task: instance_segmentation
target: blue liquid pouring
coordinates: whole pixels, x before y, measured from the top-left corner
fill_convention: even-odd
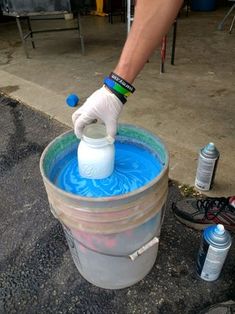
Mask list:
[[[146,184],[157,176],[161,171],[163,166],[158,158],[142,147],[132,144],[116,142],[115,145],[115,168],[113,174],[107,178],[98,180],[94,179],[85,179],[79,175],[77,159],[77,152],[76,150],[66,155],[66,157],[55,164],[54,169],[51,174],[50,178],[57,186],[66,191],[75,194],[86,197],[105,197],[124,194],[139,188]]]

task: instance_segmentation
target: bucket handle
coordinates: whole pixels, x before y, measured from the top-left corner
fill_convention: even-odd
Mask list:
[[[159,242],[159,238],[158,237],[154,237],[154,238],[150,240],[150,241],[145,244],[140,248],[131,254],[130,253],[129,258],[133,261],[135,261],[137,257],[141,255],[147,250],[156,244],[160,243]],[[162,208],[161,219],[160,226],[162,226],[165,214],[166,208],[166,203],[165,203]]]
[[[128,255],[110,254],[104,253],[94,249],[88,247],[73,237],[71,233],[67,231],[70,230],[63,224],[62,223],[66,238],[67,236],[71,239],[73,239],[73,243],[76,242],[80,245],[89,250],[96,253],[107,256],[114,257],[118,257],[131,259],[132,263],[133,262],[140,256],[149,249],[155,245],[159,243],[159,238],[157,237],[152,238],[150,241],[145,244],[140,248],[134,252]]]
[[[140,248],[131,254],[130,253],[129,258],[133,261],[135,261],[137,257],[139,257],[141,255],[150,248],[156,244],[159,243],[159,239],[158,237],[154,237],[154,238]]]

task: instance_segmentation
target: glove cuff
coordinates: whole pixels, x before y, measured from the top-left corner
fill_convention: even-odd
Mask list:
[[[105,83],[104,81],[104,85],[109,91],[109,92],[113,93],[122,103],[123,105],[125,104],[127,100],[126,97],[116,91],[105,84]]]

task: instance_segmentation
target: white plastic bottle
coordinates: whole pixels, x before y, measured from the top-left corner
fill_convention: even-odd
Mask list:
[[[80,175],[85,178],[92,179],[102,179],[107,177],[111,175],[114,169],[114,159],[115,153],[114,148],[113,139],[106,134],[106,129],[104,125],[96,123],[97,124],[91,124],[85,127],[81,140],[78,146],[78,150],[77,154],[78,158],[78,166]]]

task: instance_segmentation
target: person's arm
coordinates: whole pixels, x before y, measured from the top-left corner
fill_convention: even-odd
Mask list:
[[[136,77],[161,41],[162,38],[167,32],[174,20],[182,4],[183,0],[137,0],[135,8],[134,20],[128,37],[125,44],[118,64],[113,72],[129,83],[132,84]],[[107,84],[91,95],[79,109],[73,113],[72,118],[74,125],[74,130],[77,137],[81,137],[83,128],[94,120],[99,119],[105,123],[108,135],[114,138],[116,131],[118,118],[123,108],[123,104],[127,99],[115,89]]]
[[[176,16],[182,4],[183,0],[137,0],[135,8],[134,20],[132,24],[130,32],[122,52],[121,57],[116,68],[115,68],[114,72],[130,83],[132,83],[154,51],[160,44],[163,36],[166,35]]]

